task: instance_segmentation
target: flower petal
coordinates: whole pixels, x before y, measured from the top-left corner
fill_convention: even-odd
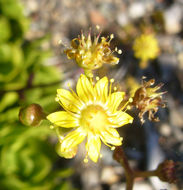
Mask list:
[[[108,78],[106,77],[104,77],[98,81],[95,85],[94,89],[95,95],[97,100],[103,100],[101,101],[106,102],[108,94]]]
[[[120,104],[124,98],[125,94],[125,92],[115,92],[113,93],[109,96],[107,102],[108,100],[108,104],[107,104],[109,108],[110,110],[111,108],[111,112],[114,113],[118,108]]]
[[[68,128],[76,127],[77,125],[77,119],[75,118],[65,111],[57,111],[59,112],[55,112],[48,115],[47,118],[49,120],[56,125],[63,127]]]
[[[117,127],[120,127],[129,123],[132,123],[133,121],[133,117],[126,113],[121,111],[116,112],[113,116],[110,116],[109,120],[112,125],[110,126],[115,128]]]
[[[116,129],[107,127],[106,128],[103,132],[102,130],[100,136],[102,140],[105,144],[108,143],[112,145],[119,146],[122,144],[122,139]]]
[[[68,151],[82,142],[86,136],[86,134],[81,128],[77,128],[77,129],[73,131],[66,135],[64,139],[61,144],[61,152],[68,152]]]
[[[64,108],[70,111],[74,112],[78,112],[79,108],[82,106],[82,102],[79,99],[78,97],[78,99],[75,97],[73,95],[70,91],[63,89],[58,89],[57,92],[57,96],[61,103],[63,104]]]
[[[81,74],[76,86],[76,90],[79,97],[79,98],[85,102],[92,101],[94,97],[93,85],[91,83],[85,75]]]
[[[86,144],[86,148],[88,155],[92,161],[97,162],[98,159],[100,155],[101,142],[99,137],[98,135],[94,135],[91,133],[88,134],[88,139]]]

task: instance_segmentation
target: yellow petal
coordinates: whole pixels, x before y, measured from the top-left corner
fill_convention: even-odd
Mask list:
[[[124,92],[115,92],[111,94],[108,98],[108,106],[110,110],[111,108],[112,113],[115,112],[118,108],[120,104],[124,98],[125,94]]]
[[[48,115],[47,118],[49,120],[56,125],[67,128],[76,127],[77,125],[77,119],[75,118],[65,111],[57,111],[59,112],[55,112]]]
[[[58,155],[67,159],[73,158],[76,154],[77,152],[77,148],[78,150],[77,146],[74,147],[70,149],[65,152],[61,152],[61,144],[59,143],[57,143],[56,147],[56,151]]]
[[[64,108],[70,111],[74,112],[78,112],[79,108],[82,107],[82,103],[79,99],[78,97],[78,99],[75,97],[73,95],[70,91],[63,89],[58,89],[57,92],[57,96],[61,103],[63,104]]]
[[[66,135],[66,136],[62,142],[61,145],[61,152],[68,152],[68,151],[82,142],[86,136],[86,134],[81,128],[77,128],[77,129],[73,131]]]
[[[108,79],[107,77],[103,77],[103,78],[99,80],[96,84],[94,88],[95,95],[97,100],[103,100],[101,101],[106,102],[108,94]]]
[[[101,131],[101,135],[100,136],[102,140],[105,144],[108,143],[112,145],[119,146],[122,144],[122,139],[116,129],[107,127],[105,131]]]
[[[82,74],[81,74],[76,86],[77,93],[80,99],[84,101],[85,102],[92,101],[94,96],[93,95],[94,91],[93,93],[93,86],[86,76]]]
[[[86,148],[88,155],[92,161],[97,162],[98,159],[100,155],[101,142],[99,137],[98,135],[94,135],[91,133],[88,134],[88,139],[86,144]]]
[[[134,122],[133,121],[133,117],[126,113],[121,111],[116,112],[113,116],[110,116],[109,120],[113,126],[111,127],[117,128],[115,127],[120,127],[126,124]]]

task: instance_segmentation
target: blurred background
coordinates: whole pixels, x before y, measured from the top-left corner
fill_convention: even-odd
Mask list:
[[[33,103],[40,104],[47,114],[60,109],[59,105],[55,102],[56,88],[65,88],[68,81],[74,87],[79,75],[83,72],[72,60],[68,60],[63,51],[65,47],[58,43],[60,39],[66,46],[70,46],[70,41],[80,34],[82,29],[86,35],[91,27],[94,35],[96,24],[101,26],[103,37],[113,33],[115,37],[111,43],[111,47],[118,47],[123,53],[119,55],[120,63],[113,67],[106,65],[95,73],[99,76],[106,75],[110,78],[114,78],[119,88],[130,93],[135,88],[139,86],[142,76],[147,76],[147,79],[155,78],[157,84],[163,81],[164,85],[161,91],[168,91],[164,96],[167,107],[158,111],[157,115],[161,122],[153,123],[146,120],[142,127],[135,110],[130,113],[136,118],[133,125],[120,128],[119,133],[124,137],[123,146],[131,165],[138,170],[148,170],[155,169],[159,163],[165,159],[170,159],[183,162],[183,0],[74,0],[0,0],[0,190],[101,190],[125,190],[125,181],[124,170],[117,162],[112,159],[112,151],[107,147],[103,146],[102,151],[103,157],[97,164],[91,163],[83,164],[84,149],[81,145],[80,151],[74,159],[68,160],[59,157],[54,149],[58,139],[53,131],[49,127],[50,123],[44,120],[39,127],[26,127],[19,122],[18,115],[20,107]],[[139,65],[139,59],[135,58],[133,48],[134,40],[144,32],[149,32],[154,34],[159,44],[160,50],[159,55],[155,59],[148,61],[147,67],[142,69]],[[160,181],[156,178],[145,179],[138,179],[133,190],[155,190],[164,189],[179,190],[183,188],[181,182],[176,185],[171,185]]]

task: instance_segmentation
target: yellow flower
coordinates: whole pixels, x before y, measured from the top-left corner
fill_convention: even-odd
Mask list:
[[[118,58],[113,55],[113,51],[111,51],[110,47],[110,43],[114,36],[115,35],[111,34],[110,38],[101,37],[101,40],[99,39],[100,35],[94,36],[94,41],[92,42],[90,31],[88,35],[89,36],[84,36],[83,32],[80,37],[79,36],[71,41],[71,46],[70,48],[65,50],[66,56],[67,54],[68,59],[74,59],[79,66],[85,69],[85,71],[90,70],[94,70],[100,68],[104,63],[113,64],[118,64],[119,60],[119,58]],[[122,53],[121,50],[117,50],[117,48],[114,50],[116,51],[120,54]]]
[[[116,129],[117,128],[129,123],[132,123],[133,118],[124,111],[125,105],[119,109],[118,108],[124,97],[124,92],[111,92],[113,79],[111,79],[109,88],[108,86],[109,84],[108,78],[104,77],[96,82],[96,84],[93,83],[92,78],[90,81],[85,75],[81,75],[77,83],[76,87],[77,95],[73,90],[69,91],[64,89],[57,89],[57,100],[66,111],[59,111],[51,114],[46,117],[53,123],[57,129],[62,128],[66,128],[71,130],[64,136],[62,132],[59,136],[60,144],[60,155],[66,157],[73,157],[76,153],[78,144],[80,144],[87,136],[86,147],[85,145],[87,153],[86,157],[89,156],[92,161],[97,162],[100,155],[101,144],[101,140],[107,145],[112,148],[115,146],[120,146],[122,143],[122,139]],[[84,159],[87,161],[87,158]]]
[[[133,45],[133,49],[135,53],[135,57],[140,59],[141,60],[140,67],[143,68],[147,67],[147,61],[150,59],[154,59],[158,56],[159,52],[159,48],[157,39],[155,38],[153,34],[142,34],[142,35],[135,39],[135,41]]]

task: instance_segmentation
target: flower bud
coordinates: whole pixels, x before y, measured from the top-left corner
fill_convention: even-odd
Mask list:
[[[56,147],[56,151],[58,155],[67,159],[71,159],[72,158],[76,155],[77,151],[77,146],[74,147],[64,152],[61,151],[61,143],[57,143]]]
[[[19,114],[19,119],[21,122],[23,124],[27,126],[38,126],[41,122],[44,118],[45,120],[45,113],[43,111],[42,107],[38,104],[31,104],[27,106],[20,109]]]
[[[160,164],[159,165],[157,169],[157,176],[158,176],[160,180],[170,183],[177,183],[179,179],[179,174],[181,169],[180,164],[179,162],[175,162],[172,160],[166,160]]]

